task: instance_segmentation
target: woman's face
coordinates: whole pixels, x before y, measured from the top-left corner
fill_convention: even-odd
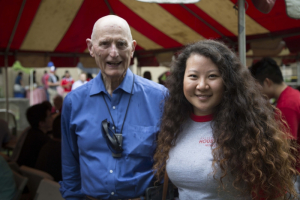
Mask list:
[[[216,107],[221,101],[223,97],[224,87],[223,80],[220,73],[218,68],[210,59],[198,54],[192,54],[187,60],[183,83],[183,91],[186,98],[193,106],[194,114],[200,116],[208,115],[213,113]]]

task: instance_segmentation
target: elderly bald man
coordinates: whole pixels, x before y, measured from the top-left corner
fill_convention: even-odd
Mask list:
[[[156,135],[159,130],[164,97],[167,89],[163,86],[133,74],[128,68],[137,43],[132,37],[129,26],[125,20],[116,16],[110,15],[101,18],[95,23],[91,37],[86,42],[91,56],[95,58],[96,64],[101,69],[96,78],[84,85],[70,92],[64,100],[62,115],[62,169],[63,181],[60,182],[62,195],[66,199],[142,199],[148,186],[153,185],[152,159],[155,148]]]

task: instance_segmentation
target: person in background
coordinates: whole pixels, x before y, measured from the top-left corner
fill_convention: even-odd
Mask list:
[[[55,73],[56,69],[54,66],[51,66],[50,69],[50,73],[49,78],[47,83],[48,85],[48,90],[47,90],[49,94],[49,100],[52,105],[53,105],[53,101],[54,97],[58,94],[57,88],[60,84]]]
[[[62,180],[61,167],[61,116],[59,115],[54,119],[52,129],[52,139],[47,142],[41,149],[36,163],[35,168],[46,172],[53,176],[54,180],[58,182],[58,181]]]
[[[15,84],[17,84],[23,87],[24,87],[23,80],[23,73],[21,72],[19,72],[15,80]]]
[[[152,80],[151,72],[149,71],[145,71],[143,75],[143,77],[149,80]]]
[[[15,194],[17,191],[16,184],[14,179],[14,175],[8,164],[5,159],[1,156],[0,157],[0,199],[3,200],[13,200],[13,198]]]
[[[154,82],[133,74],[129,68],[130,62],[135,50],[136,42],[132,37],[128,23],[123,19],[113,14],[100,18],[94,25],[91,39],[86,39],[90,55],[94,58],[96,63],[100,70],[97,76],[89,82],[70,92],[64,100],[62,115],[62,171],[63,179],[60,190],[63,197],[68,200],[86,199],[90,200],[107,199],[145,199],[145,192],[148,186],[152,186],[154,176],[152,171],[153,161],[152,157],[155,149],[156,134],[159,130],[160,120],[162,112],[161,105],[167,92],[165,87]],[[112,136],[110,140],[108,134]],[[113,139],[113,144],[109,142]]]
[[[53,120],[48,106],[47,106],[43,103],[40,104],[37,104],[32,106],[27,109],[26,114],[27,120],[31,126],[29,130],[27,131],[27,135],[24,141],[24,143],[21,149],[17,162],[19,166],[24,165],[34,168],[36,163],[37,158],[41,148],[50,138],[45,134],[52,129],[52,124]]]
[[[47,100],[49,101],[48,85],[48,83],[49,75],[47,71],[45,69],[44,74],[41,79],[41,81],[43,85],[46,95]]]
[[[72,90],[74,90],[79,87],[87,83],[86,78],[86,74],[85,73],[81,73],[79,76],[79,80],[78,80],[75,82],[74,83],[72,86]]]
[[[35,70],[31,73],[33,74],[32,78],[33,76],[33,82],[31,83],[36,84],[37,84],[36,79],[36,71]],[[31,75],[30,73],[28,80],[29,85],[31,82]]]
[[[292,136],[292,141],[300,146],[300,92],[297,90],[289,86],[283,81],[283,77],[280,68],[277,64],[276,61],[271,58],[266,57],[254,64],[249,68],[251,72],[255,79],[259,82],[262,87],[262,91],[269,99],[274,98],[276,101],[276,107],[281,111],[283,118],[286,122]],[[300,177],[298,176],[295,185],[300,198]],[[297,168],[300,173],[300,159],[297,159]]]
[[[93,77],[91,73],[87,73],[87,77],[86,81],[88,82],[93,79]]]
[[[211,40],[204,40],[188,46],[180,53],[173,65],[173,70],[166,83],[169,90],[169,95],[165,101],[164,112],[161,124],[161,130],[158,135],[157,148],[154,157],[155,164],[154,168],[158,182],[163,178],[166,171],[172,183],[178,187],[179,199],[210,199],[219,200],[238,199],[242,200],[249,199],[292,199],[296,194],[293,183],[294,177],[298,173],[295,167],[295,156],[289,152],[294,149],[287,140],[284,124],[276,120],[282,118],[274,112],[274,107],[262,95],[260,86],[251,75],[248,69],[240,63],[239,58],[225,45],[219,42]]]
[[[62,79],[66,77],[66,74],[69,74],[69,71],[67,69],[62,77]]]
[[[165,72],[158,77],[159,84],[165,85],[166,83],[167,78],[170,74],[170,72],[168,71],[166,72]]]
[[[24,96],[25,96],[25,92],[26,92],[24,87],[23,78],[23,73],[21,72],[19,72],[15,80],[14,88],[14,92],[19,93],[20,93]]]
[[[72,86],[74,82],[73,78],[71,77],[68,70],[66,70],[65,73],[64,77],[62,78],[61,85],[64,89],[63,99],[71,90],[72,88]]]
[[[51,110],[51,114],[53,115],[53,118],[56,118],[56,116],[60,115],[62,111],[63,99],[63,97],[59,95],[55,96],[54,100],[53,98],[54,105]]]

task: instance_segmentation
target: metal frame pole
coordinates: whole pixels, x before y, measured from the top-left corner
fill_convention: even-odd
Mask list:
[[[6,83],[6,115],[7,123],[9,123],[9,119],[8,115],[9,109],[8,89],[8,59],[8,55],[11,43],[12,43],[16,30],[18,26],[18,24],[22,14],[26,1],[27,0],[23,0],[22,3],[21,7],[18,14],[16,22],[15,22],[13,30],[9,40],[8,44],[6,48],[5,55],[5,65]]]
[[[9,114],[8,116],[9,108],[9,102],[8,95],[9,97],[8,92],[9,88],[8,87],[8,57],[6,53],[5,58],[5,76],[6,88],[5,86],[6,90],[5,92],[6,94],[6,120],[8,125],[9,123]]]
[[[239,0],[238,3],[238,40],[239,46],[238,44],[239,54],[240,60],[243,66],[244,65],[246,68],[246,36],[245,31],[246,33],[245,20],[245,0]]]

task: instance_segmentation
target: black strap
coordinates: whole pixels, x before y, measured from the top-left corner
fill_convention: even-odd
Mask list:
[[[120,134],[122,134],[122,130],[123,130],[124,123],[126,119],[127,114],[130,102],[132,95],[133,90],[134,86],[135,76],[133,73],[133,80],[132,87],[129,100],[128,103],[126,111],[123,122],[122,127],[120,131]],[[114,130],[116,131],[116,127],[112,116],[110,110],[103,94],[102,92],[102,96],[105,102],[107,108],[111,117],[113,124],[113,125],[115,128]]]
[[[102,123],[102,127],[104,130],[106,134],[104,134],[104,135],[109,143],[110,143],[109,147],[111,147],[116,151],[123,151],[122,146],[122,145],[115,134],[112,134],[114,138],[111,137],[109,133],[108,129],[112,132],[113,132],[109,127],[109,122],[107,120],[103,120]]]

